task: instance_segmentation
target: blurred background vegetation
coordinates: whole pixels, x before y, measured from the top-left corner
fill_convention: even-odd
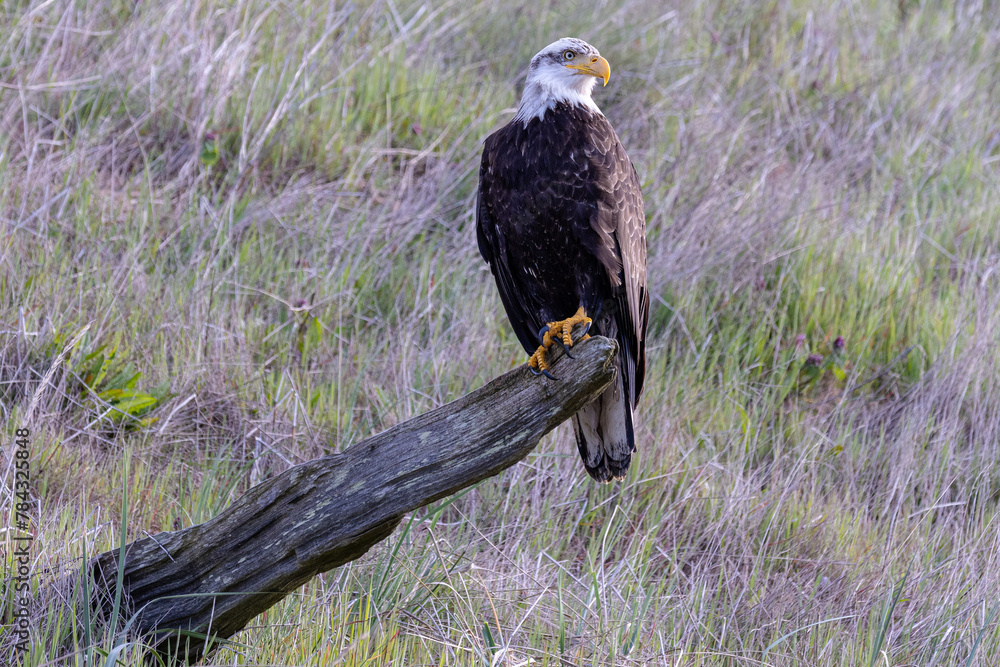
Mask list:
[[[316,578],[209,659],[215,665],[996,664],[998,655],[1000,384],[1000,16],[985,2],[750,0],[577,2],[338,2],[5,1],[0,26],[0,407],[5,439],[0,460],[0,516],[13,508],[12,440],[16,426],[31,426],[35,587],[80,567],[82,557],[116,547],[123,525],[129,540],[206,521],[252,485],[298,462],[335,451],[456,397],[524,360],[475,245],[474,206],[482,139],[512,117],[530,56],[557,37],[576,36],[594,43],[612,64],[612,81],[595,95],[636,164],[646,200],[652,301],[646,390],[639,408],[638,455],[625,483],[599,488],[585,476],[567,427],[546,439],[528,460],[465,493],[414,514],[394,536],[357,562]],[[88,632],[104,654],[127,639],[75,618],[40,618],[25,665],[82,664]],[[10,623],[14,596],[5,573],[0,586],[0,622]],[[135,642],[116,656],[124,665],[141,665],[144,648]]]

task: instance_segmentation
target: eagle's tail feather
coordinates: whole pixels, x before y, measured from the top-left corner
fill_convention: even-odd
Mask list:
[[[574,429],[579,451],[587,472],[598,482],[607,483],[613,478],[623,480],[631,461],[631,455],[636,450],[631,406],[622,389],[620,382],[616,382],[590,404],[579,411],[574,418]]]

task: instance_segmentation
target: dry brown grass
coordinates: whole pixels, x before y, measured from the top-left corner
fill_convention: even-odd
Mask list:
[[[414,515],[411,525],[361,560],[310,583],[213,658],[223,664],[805,664],[998,664],[1000,451],[1000,120],[1000,23],[989,7],[964,2],[946,10],[927,3],[700,2],[668,4],[631,0],[612,6],[377,1],[343,5],[102,2],[7,3],[0,40],[0,406],[8,435],[23,421],[31,401],[35,584],[116,543],[124,494],[129,538],[205,520],[253,483],[302,460],[349,444],[463,393],[523,359],[474,244],[473,209],[481,139],[510,116],[529,55],[556,37],[572,33],[596,43],[615,68],[612,83],[598,95],[638,167],[647,202],[652,300],[649,386],[641,404],[640,453],[625,484],[596,488],[584,475],[567,432],[559,432],[526,461],[460,496]],[[85,356],[104,346],[140,374],[136,387],[164,399],[138,425],[87,390]],[[26,665],[81,661],[84,642],[79,619],[39,628]],[[5,441],[0,460],[0,507],[12,507],[10,451]],[[91,326],[44,387],[40,381],[71,338]],[[199,157],[206,133],[218,136],[219,161],[209,169]],[[0,618],[10,619],[13,593],[5,585]],[[818,352],[825,364],[811,376],[806,358]],[[132,645],[124,660],[138,665],[142,646]],[[832,355],[836,337],[847,340],[843,356]]]

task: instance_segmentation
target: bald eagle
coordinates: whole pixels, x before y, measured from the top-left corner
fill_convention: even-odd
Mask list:
[[[645,339],[649,301],[646,286],[646,248],[644,208],[638,176],[615,131],[591,97],[596,81],[610,78],[610,65],[593,46],[579,39],[563,38],[542,49],[531,61],[521,102],[512,121],[486,138],[481,163],[477,210],[477,235],[480,252],[490,267],[511,325],[528,354],[531,371],[551,377],[545,353],[553,344],[571,347],[573,326],[584,323],[592,333],[614,338],[619,344],[616,381],[598,398],[573,417],[576,440],[586,471],[600,483],[623,478],[636,448],[632,413],[642,389],[645,371]]]

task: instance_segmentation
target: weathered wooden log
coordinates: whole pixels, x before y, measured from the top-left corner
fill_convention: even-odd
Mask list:
[[[574,359],[556,358],[552,370],[559,382],[532,375],[524,364],[460,399],[398,425],[337,454],[306,462],[254,487],[215,518],[203,524],[138,540],[126,546],[122,596],[134,617],[131,629],[145,635],[160,651],[189,662],[202,656],[208,641],[228,638],[313,576],[358,558],[375,544],[389,536],[405,514],[501,471],[525,457],[543,436],[597,396],[614,379],[615,342],[596,336],[574,347]],[[114,596],[119,549],[103,553],[91,562],[97,588],[107,605]]]

